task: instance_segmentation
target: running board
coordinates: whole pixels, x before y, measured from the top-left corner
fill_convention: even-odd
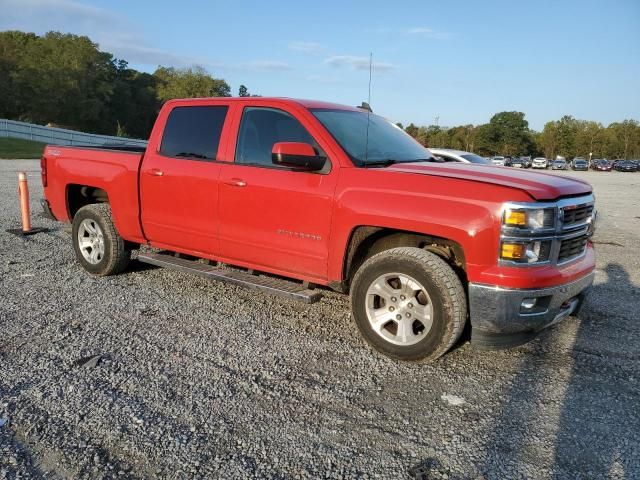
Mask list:
[[[141,262],[198,275],[208,279],[224,282],[259,290],[270,294],[277,295],[307,303],[313,303],[319,300],[322,296],[319,291],[309,289],[306,284],[269,277],[255,275],[247,272],[224,269],[194,260],[189,260],[165,254],[149,253],[151,254],[139,254],[137,258]]]

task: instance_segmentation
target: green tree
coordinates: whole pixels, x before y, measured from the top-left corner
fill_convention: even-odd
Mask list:
[[[154,75],[130,69],[125,60],[115,58],[110,53],[101,51],[88,37],[52,32],[40,36],[18,31],[0,32],[0,117],[44,124],[51,123],[87,132],[111,134],[124,131],[133,137],[144,138],[149,135],[162,101],[177,97],[210,96],[230,96],[230,88],[224,80],[214,78],[200,67],[182,70],[160,66]]]
[[[467,151],[473,151],[475,146],[476,128],[472,125],[466,125],[458,126],[447,129],[447,134],[448,138],[447,145],[451,148]]]
[[[240,85],[239,90],[238,96],[241,97],[249,97],[250,95],[246,86],[244,85]]]
[[[158,79],[157,92],[157,96],[161,101],[165,101],[176,98],[219,97],[225,97],[230,96],[230,87],[224,80],[215,78],[210,75],[201,66],[195,66],[190,68],[178,69],[171,67],[160,67],[152,74]]]
[[[131,136],[135,138],[146,138],[150,133],[161,104],[156,94],[157,79],[152,75],[128,68],[127,62],[119,59],[116,63],[116,70],[113,81],[113,93],[108,102],[109,118],[114,120]]]
[[[556,150],[558,154],[568,158],[576,156],[576,137],[579,126],[577,120],[571,116],[566,115],[556,122]]]
[[[429,134],[427,128],[423,127],[419,127],[417,130],[416,135],[415,137],[418,142],[425,146],[429,146]]]
[[[477,126],[475,130],[474,144],[475,148],[473,151],[484,156],[488,156],[496,154],[498,151],[491,126],[488,123]]]
[[[593,158],[597,158],[603,156],[604,134],[603,136],[604,128],[600,123],[592,121],[578,121],[577,125],[576,142],[576,153],[581,156],[587,156],[591,153],[593,154]]]
[[[438,126],[440,125],[430,125],[423,131],[426,138],[422,143],[426,146],[437,148],[447,148],[448,144],[448,139],[447,130],[443,127]]]
[[[418,133],[418,127],[412,123],[410,123],[405,129],[406,133],[407,133],[414,138],[416,138]]]
[[[627,119],[621,122],[611,123],[607,129],[607,136],[608,146],[607,151],[609,154],[610,158],[625,158],[640,157],[640,127],[637,120]]]
[[[35,34],[16,31],[0,32],[0,117],[15,119],[21,118],[29,100],[29,83],[25,77],[19,74],[27,48],[39,38]]]
[[[545,157],[551,159],[555,158],[557,151],[557,122],[553,121],[546,123],[543,130],[538,138],[538,148],[543,151]]]
[[[497,113],[490,119],[489,126],[489,134],[491,139],[499,152],[506,155],[516,155],[524,153],[528,153],[531,148],[531,141],[528,123],[525,119],[525,113],[513,111],[511,112],[501,112]]]
[[[99,51],[96,46],[86,37],[50,32],[41,37],[19,32],[3,32],[0,36],[0,56],[14,62],[10,76],[11,90],[15,97],[13,107],[9,104],[9,110],[14,110],[12,115],[25,120],[41,123],[53,122],[74,126],[82,125],[91,131],[104,128],[107,123],[106,104],[113,91],[112,81],[115,68],[111,54]],[[12,55],[17,47],[20,52]]]

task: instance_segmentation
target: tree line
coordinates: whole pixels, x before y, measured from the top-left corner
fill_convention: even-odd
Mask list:
[[[151,74],[131,69],[125,60],[116,58],[110,53],[101,51],[88,37],[52,32],[40,36],[19,31],[0,31],[0,117],[42,124],[51,124],[92,133],[148,138],[161,104],[172,98],[230,96],[232,90],[227,82],[212,76],[200,67],[181,69],[160,66]],[[246,87],[241,84],[239,95],[250,95]]]
[[[88,37],[50,31],[42,36],[19,31],[0,32],[0,117],[42,124],[51,124],[87,132],[143,138],[148,137],[162,103],[173,98],[231,96],[231,88],[225,80],[214,77],[199,66],[182,69],[160,66],[151,74],[131,69],[127,62],[99,49]],[[613,158],[640,158],[640,128],[638,121],[629,119],[604,126],[599,122],[578,120],[568,115],[547,123],[541,133],[531,130],[523,112],[498,112],[486,124],[449,127],[408,125],[404,130],[426,146],[472,151],[482,155],[542,155],[552,159],[558,154],[566,157],[587,156]],[[251,96],[246,86],[239,85],[238,96]]]
[[[617,158],[636,159],[640,158],[640,125],[637,120],[629,119],[612,123],[606,127],[599,122],[579,120],[569,116],[563,116],[560,120],[547,122],[541,132],[531,130],[523,112],[498,112],[490,119],[489,123],[478,125],[465,125],[446,128],[435,125],[417,127],[412,122],[404,130],[425,146],[435,148],[449,148],[474,152],[484,156],[501,155],[527,155],[554,158],[559,155],[569,158],[580,156],[587,158],[591,153],[596,158]]]

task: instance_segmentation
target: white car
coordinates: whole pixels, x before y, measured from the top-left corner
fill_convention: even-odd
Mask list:
[[[549,165],[549,161],[546,158],[542,157],[537,157],[533,159],[532,164],[532,168],[538,168],[547,169]]]
[[[505,158],[502,156],[495,156],[491,158],[491,164],[497,166],[504,166],[505,164]]]
[[[476,154],[469,152],[451,149],[429,148],[429,151],[436,157],[446,162],[455,162],[479,164],[485,165],[490,164],[486,159]]]

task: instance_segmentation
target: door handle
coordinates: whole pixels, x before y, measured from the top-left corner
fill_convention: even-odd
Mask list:
[[[159,169],[155,168],[150,169],[145,172],[146,173],[149,175],[156,176],[163,176],[163,171]]]
[[[231,186],[244,187],[248,184],[244,180],[237,178],[233,178],[228,180],[224,181],[224,183]]]

